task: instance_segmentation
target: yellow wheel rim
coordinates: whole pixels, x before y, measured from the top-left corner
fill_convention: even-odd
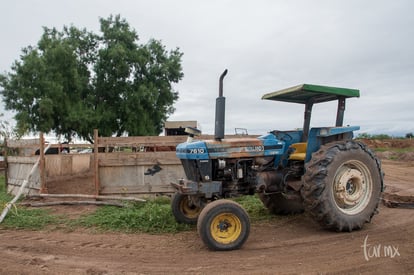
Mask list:
[[[201,208],[196,206],[192,204],[190,206],[190,202],[188,198],[189,197],[186,197],[182,199],[179,206],[181,213],[183,213],[186,217],[191,218],[197,218],[201,210]]]
[[[210,230],[212,238],[217,242],[223,244],[227,244],[231,243],[235,241],[240,237],[242,230],[242,225],[240,219],[235,215],[231,213],[223,213],[213,218],[212,222],[210,226]]]

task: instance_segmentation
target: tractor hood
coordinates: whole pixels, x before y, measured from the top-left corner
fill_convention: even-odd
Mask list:
[[[176,149],[176,154],[179,159],[211,159],[232,158],[255,157],[283,155],[285,143],[279,140],[272,134],[268,134],[257,138],[242,138],[222,139],[221,141],[213,140],[197,141],[188,143],[188,142],[179,144]]]

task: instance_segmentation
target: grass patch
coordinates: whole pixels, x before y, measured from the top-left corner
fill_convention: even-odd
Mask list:
[[[256,195],[252,196],[242,196],[234,199],[234,201],[238,202],[248,213],[250,218],[252,222],[258,221],[269,220],[273,218],[275,218],[275,216],[270,214],[261,201],[258,197],[257,193]]]
[[[56,223],[57,219],[55,216],[49,214],[49,211],[42,209],[27,209],[23,207],[19,207],[13,206],[8,213],[8,214],[0,226],[4,228],[23,229],[40,230],[51,224]],[[13,196],[7,194],[5,186],[5,179],[4,175],[0,175],[0,211],[4,211],[3,210],[7,203],[13,199]]]
[[[74,229],[78,227],[87,228],[92,228],[104,231],[114,231],[130,233],[142,232],[155,234],[164,233],[173,233],[190,230],[194,230],[195,226],[177,223],[171,211],[170,200],[168,197],[160,197],[143,203],[129,203],[127,207],[121,208],[110,206],[104,206],[100,207],[93,213],[84,215],[74,220],[65,219],[64,217],[51,214],[49,210],[28,208],[18,206],[11,209],[2,224],[0,224],[0,228],[17,229],[41,230],[51,226],[54,228],[70,228]],[[243,196],[233,199],[245,208],[249,215],[252,222],[274,219],[276,217],[268,213],[257,195],[254,196]],[[7,194],[5,188],[4,176],[0,174],[0,198],[1,212],[6,203],[10,201],[13,197]]]
[[[54,224],[58,221],[57,217],[49,214],[49,211],[42,209],[27,209],[19,207],[10,210],[7,216],[2,223],[2,227],[10,229],[22,229],[41,230],[45,228],[49,225]]]
[[[125,208],[120,208],[109,206],[100,207],[96,212],[82,217],[75,223],[81,226],[97,228],[98,229],[109,231],[135,232],[156,233],[175,233],[180,231],[189,230],[193,226],[177,223],[171,212],[170,199],[161,197],[145,202],[147,203],[134,203]]]
[[[75,225],[107,231],[117,231],[133,233],[136,232],[155,233],[174,233],[189,230],[193,230],[195,226],[177,223],[171,211],[170,199],[165,197],[161,197],[144,203],[135,203],[126,208],[120,208],[109,206],[100,207],[95,213],[84,216],[75,221]],[[234,200],[242,205],[248,213],[252,221],[257,221],[268,220],[275,217],[270,215],[257,196],[242,196]]]

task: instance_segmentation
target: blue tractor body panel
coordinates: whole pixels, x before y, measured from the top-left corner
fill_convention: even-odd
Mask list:
[[[284,165],[288,157],[290,145],[300,142],[302,134],[302,130],[293,130],[291,131],[277,131],[255,138],[240,138],[224,139],[219,141],[215,140],[210,140],[189,142],[185,142],[178,145],[176,149],[176,156],[182,160],[206,160],[235,158],[268,157],[272,156],[275,157],[275,164],[278,164],[284,155]],[[305,163],[311,159],[312,153],[316,152],[322,145],[332,141],[353,138],[353,132],[361,128],[358,126],[347,126],[343,127],[315,127],[310,129],[307,145]]]
[[[358,130],[361,128],[358,126],[345,126],[341,127],[315,127],[310,129],[307,145],[307,149],[306,154],[305,163],[311,159],[312,153],[316,152],[322,145],[328,143],[332,141],[343,140],[351,140],[353,137],[353,132]]]
[[[205,160],[209,159],[208,151],[206,146],[206,142],[204,141],[196,141],[192,142],[185,142],[178,145],[177,144],[176,151],[176,156],[180,159],[201,160]]]
[[[224,139],[219,141],[215,140],[197,141],[188,143],[188,142],[179,144],[176,149],[176,154],[179,159],[193,159],[191,160],[234,158],[262,157],[282,155],[285,151],[285,143],[279,140],[272,134],[268,134],[257,138],[240,138]]]

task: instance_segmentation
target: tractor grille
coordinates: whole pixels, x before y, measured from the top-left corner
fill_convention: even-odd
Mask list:
[[[187,178],[189,180],[197,182],[202,181],[211,181],[212,179],[212,171],[211,160],[199,160],[185,159],[181,159],[182,165]]]

